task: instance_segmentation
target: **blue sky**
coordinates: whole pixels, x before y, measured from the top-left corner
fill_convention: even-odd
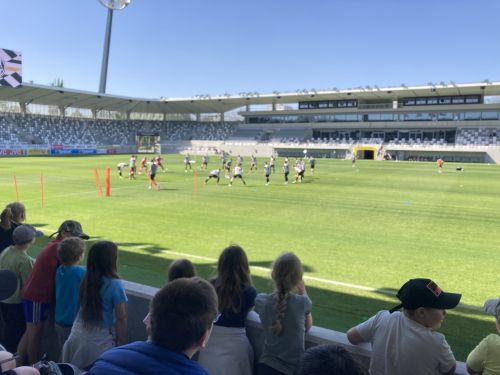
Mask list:
[[[459,83],[500,80],[500,2],[496,0],[277,0],[180,0],[133,0],[129,7],[114,14],[107,88],[107,93],[144,98],[175,97],[188,97],[200,94],[218,95],[223,93],[290,91],[298,89],[348,88],[377,85],[381,87],[455,81]],[[98,91],[107,10],[96,0],[1,0],[0,47],[23,52],[23,80],[48,85],[57,78],[63,78],[66,87],[94,92]]]

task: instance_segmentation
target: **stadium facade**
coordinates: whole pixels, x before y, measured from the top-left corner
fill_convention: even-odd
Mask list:
[[[0,152],[5,155],[20,154],[99,153],[126,153],[140,151],[145,143],[159,143],[163,152],[213,153],[222,150],[233,153],[268,155],[274,153],[291,156],[303,155],[304,150],[317,157],[349,158],[354,154],[361,159],[378,159],[430,161],[442,158],[446,161],[500,163],[500,82],[485,82],[466,84],[446,83],[382,88],[376,87],[360,87],[355,89],[301,90],[290,93],[275,92],[271,94],[243,93],[236,96],[227,95],[210,97],[145,99],[86,92],[62,88],[25,84],[16,88],[0,87]]]

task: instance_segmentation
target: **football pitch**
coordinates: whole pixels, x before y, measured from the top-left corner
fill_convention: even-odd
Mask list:
[[[128,155],[113,156],[0,158],[0,204],[4,205],[17,199],[15,185],[19,199],[26,204],[28,221],[48,235],[53,233],[64,219],[79,220],[92,240],[111,239],[120,245],[119,272],[122,278],[159,287],[165,283],[165,269],[172,260],[184,257],[191,259],[202,277],[214,275],[216,260],[222,249],[232,243],[240,244],[247,252],[252,268],[253,281],[260,292],[272,290],[268,272],[272,262],[284,249],[295,252],[304,264],[306,285],[313,303],[314,325],[344,331],[382,309],[392,308],[397,303],[394,294],[408,278],[424,277],[433,278],[443,290],[462,293],[463,307],[450,311],[441,328],[458,359],[464,360],[469,351],[486,335],[495,331],[494,319],[483,314],[479,309],[487,298],[498,297],[499,261],[496,257],[500,246],[500,165],[445,163],[443,173],[439,174],[434,163],[358,161],[354,169],[349,161],[317,159],[315,176],[311,176],[307,167],[304,183],[284,185],[281,170],[282,158],[278,159],[276,173],[271,175],[271,184],[266,186],[262,168],[264,159],[259,159],[258,173],[249,173],[249,157],[244,160],[245,187],[239,179],[230,188],[223,174],[218,187],[213,179],[204,185],[208,171],[200,171],[200,157],[196,158],[192,171],[184,172],[183,155],[165,156],[166,173],[158,172],[159,190],[148,190],[148,179],[142,174],[132,181],[118,176],[115,164],[128,161]],[[111,197],[99,196],[93,169],[97,167],[103,191],[106,166],[111,168]],[[34,256],[47,240],[42,238],[29,252]],[[219,158],[211,156],[209,170],[220,166]],[[43,209],[42,202],[41,175],[43,175]],[[464,171],[455,171],[459,165]]]

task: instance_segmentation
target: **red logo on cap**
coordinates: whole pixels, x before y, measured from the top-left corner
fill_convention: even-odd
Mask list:
[[[435,282],[431,281],[427,284],[426,288],[427,287],[436,297],[439,297],[442,291],[438,285]]]

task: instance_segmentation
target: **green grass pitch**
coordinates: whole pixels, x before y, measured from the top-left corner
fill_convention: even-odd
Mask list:
[[[168,172],[158,174],[160,191],[148,190],[146,177],[140,174],[135,181],[117,177],[116,164],[121,161],[128,162],[127,156],[0,158],[0,201],[2,205],[16,200],[13,173],[17,181],[19,197],[27,206],[28,221],[48,234],[53,233],[64,219],[78,219],[93,239],[111,239],[120,245],[120,275],[125,279],[160,287],[165,282],[165,271],[170,261],[182,257],[191,258],[202,277],[214,275],[215,260],[222,249],[231,243],[238,243],[245,249],[251,262],[253,281],[260,292],[272,289],[267,268],[281,251],[292,250],[303,260],[308,290],[312,300],[315,325],[343,331],[381,310],[394,306],[397,300],[391,295],[410,277],[432,277],[444,290],[462,292],[462,304],[481,307],[485,299],[498,296],[499,261],[496,257],[500,246],[500,167],[496,165],[463,165],[464,172],[456,172],[457,165],[445,162],[444,173],[439,174],[434,163],[358,161],[354,169],[348,160],[318,160],[315,177],[307,172],[303,184],[283,184],[280,158],[269,186],[265,186],[261,158],[257,174],[249,173],[249,157],[244,162],[245,186],[237,179],[230,188],[223,176],[218,187],[213,179],[205,186],[203,182],[208,171],[184,172],[183,155],[168,155],[165,161]],[[469,351],[485,336],[495,330],[494,320],[476,309],[460,308],[449,312],[441,330],[446,336],[458,359],[464,360]],[[98,197],[92,168],[98,168],[104,190],[104,170],[111,167],[111,197]],[[41,207],[40,173],[43,173],[45,208]],[[30,252],[34,256],[45,243],[42,238]],[[218,158],[211,157],[209,169],[220,166]],[[192,168],[200,168],[200,157]]]

